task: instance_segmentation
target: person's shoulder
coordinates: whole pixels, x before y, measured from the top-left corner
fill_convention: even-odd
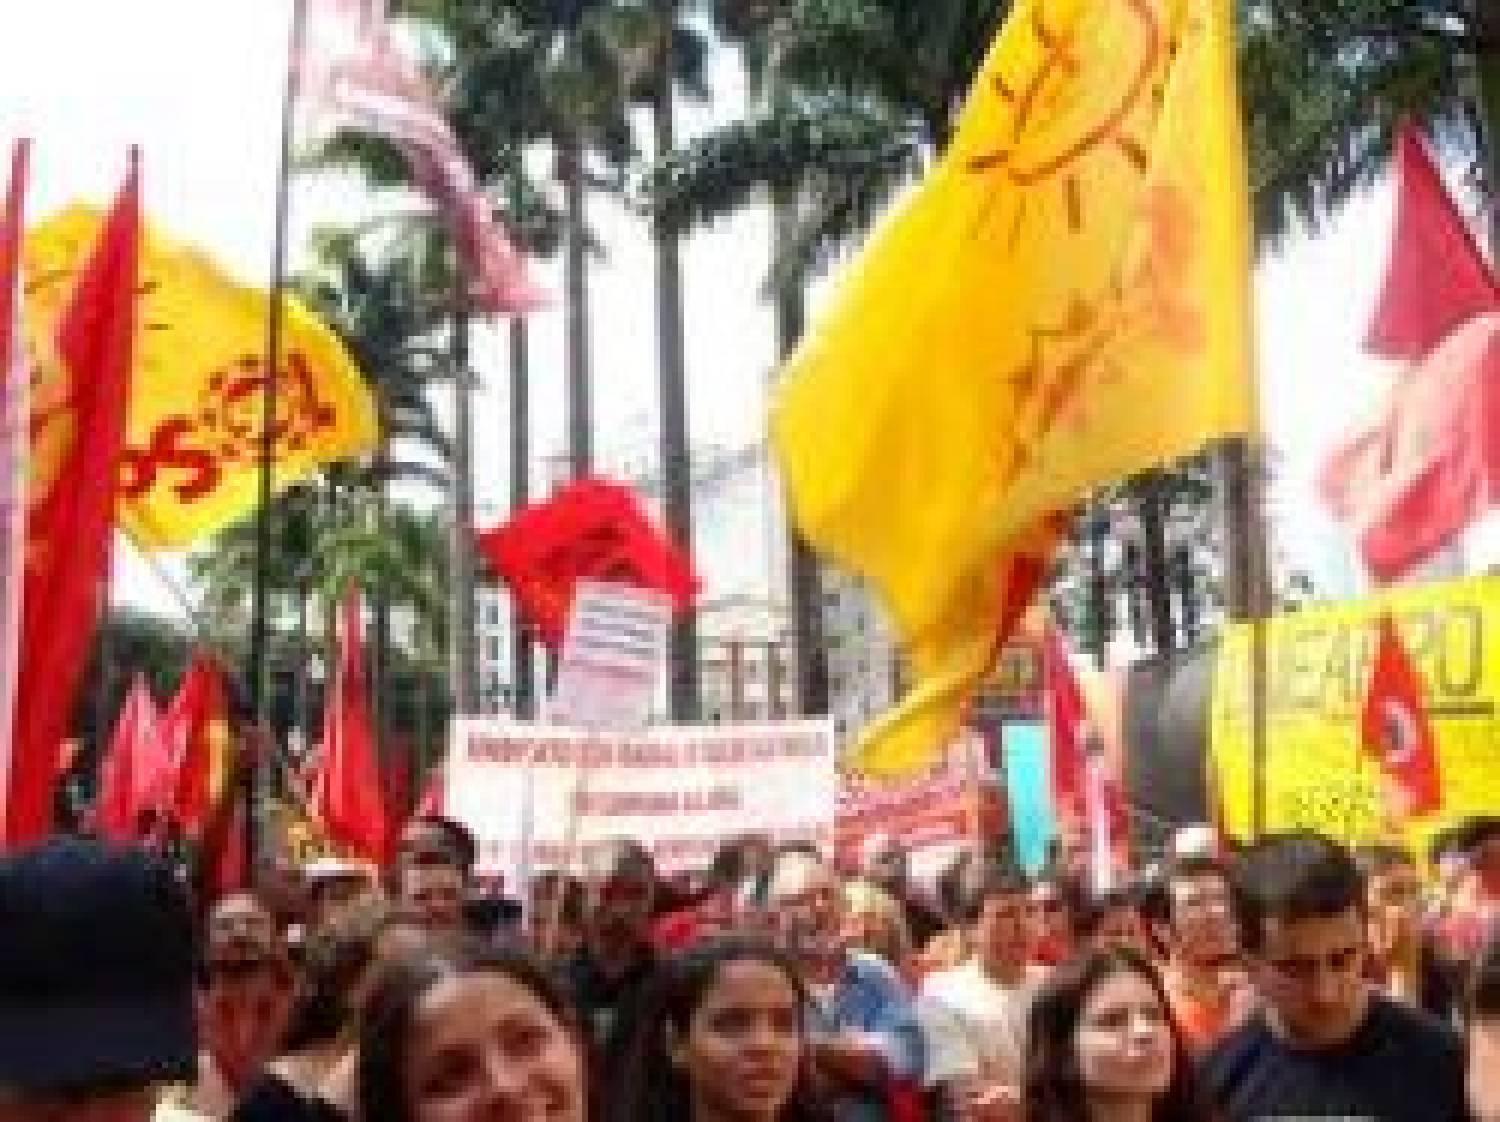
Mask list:
[[[1372,998],[1369,1029],[1388,1045],[1392,1045],[1405,1056],[1425,1055],[1439,1058],[1445,1061],[1461,1062],[1462,1048],[1459,1036],[1453,1029],[1426,1011],[1380,994]]]
[[[849,953],[848,966],[850,975],[861,984],[892,990],[901,993],[905,993],[906,988],[899,974],[893,966],[878,956],[866,952],[857,951]]]
[[[1197,1066],[1199,1076],[1211,1094],[1219,1095],[1227,1088],[1238,1083],[1248,1071],[1263,1064],[1277,1046],[1274,1038],[1259,1015],[1252,1015],[1242,1023],[1228,1031],[1199,1058]]]

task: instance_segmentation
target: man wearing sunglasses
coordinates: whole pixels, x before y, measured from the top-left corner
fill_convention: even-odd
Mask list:
[[[1465,1122],[1462,1052],[1454,1034],[1427,1015],[1380,994],[1367,979],[1369,952],[1368,914],[1363,880],[1350,853],[1337,843],[1308,831],[1272,836],[1249,851],[1235,886],[1235,900],[1249,972],[1262,1004],[1258,1012],[1218,1044],[1203,1061],[1204,1080],[1223,1119],[1232,1122],[1288,1117],[1388,1119],[1404,1122]]]

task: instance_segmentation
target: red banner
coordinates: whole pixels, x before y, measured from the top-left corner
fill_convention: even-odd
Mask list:
[[[6,797],[4,841],[13,846],[38,839],[50,831],[61,744],[67,735],[77,686],[91,645],[108,574],[110,536],[115,517],[117,472],[123,443],[136,324],[140,219],[138,165],[133,152],[129,174],[59,325],[53,353],[39,355],[33,376],[30,432],[32,473],[22,625],[22,657]]]

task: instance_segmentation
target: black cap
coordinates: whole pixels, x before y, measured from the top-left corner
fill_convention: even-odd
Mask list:
[[[31,1092],[59,1092],[99,1085],[143,1085],[189,1079],[195,1071],[196,1053],[192,993],[194,948],[192,920],[185,890],[169,866],[141,852],[78,839],[58,839],[0,861],[0,1087]]]

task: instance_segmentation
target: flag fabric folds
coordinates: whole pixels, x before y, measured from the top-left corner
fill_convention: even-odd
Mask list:
[[[331,692],[325,707],[322,739],[317,755],[318,763],[311,787],[309,810],[333,842],[379,865],[385,861],[389,841],[387,813],[375,737],[370,723],[368,691],[363,658],[363,632],[359,594],[353,587],[347,592],[340,610],[338,661]]]
[[[536,629],[540,639],[553,650],[561,650],[577,583],[584,579],[629,584],[669,595],[678,611],[689,608],[699,585],[687,555],[647,518],[633,492],[621,485],[598,479],[582,479],[569,484],[544,503],[525,508],[503,526],[475,535],[480,549],[509,586],[523,613]]]
[[[42,317],[41,300],[28,301],[28,326],[41,319],[57,329],[33,338],[30,412],[29,501],[19,676],[8,775],[4,841],[12,846],[35,840],[48,833],[61,744],[67,734],[76,691],[92,642],[106,581],[137,329],[140,223],[138,163],[133,152],[128,177],[109,215],[91,234],[92,250],[79,246],[81,266],[55,317]]]
[[[1400,579],[1454,540],[1469,523],[1500,501],[1500,313],[1500,309],[1465,322],[1421,362],[1392,384],[1373,421],[1337,446],[1325,461],[1318,480],[1320,494],[1330,510],[1353,531],[1362,561],[1376,582],[1387,583]]]
[[[136,352],[126,445],[121,464],[121,526],[146,550],[176,549],[190,545],[249,514],[258,503],[268,294],[234,281],[201,252],[148,229],[141,256],[141,338]],[[329,463],[374,452],[379,436],[376,409],[367,385],[339,338],[290,293],[284,297],[283,356],[275,420],[273,484],[279,491]],[[74,205],[43,223],[27,237],[26,269],[33,349],[45,345],[47,325],[54,322],[87,246],[99,231],[99,216],[89,208]]]
[[[1393,790],[1403,816],[1416,817],[1438,810],[1442,803],[1442,786],[1435,734],[1425,706],[1422,682],[1401,640],[1394,620],[1386,613],[1379,621],[1375,659],[1360,719],[1361,749],[1375,759]]]
[[[1089,719],[1082,692],[1071,666],[1061,637],[1054,627],[1048,627],[1043,643],[1044,702],[1049,742],[1050,784],[1054,810],[1059,821],[1081,815],[1084,804],[1087,779],[1086,747]]]
[[[1398,127],[1395,140],[1395,162],[1398,187],[1395,225],[1388,266],[1366,343],[1367,351],[1385,358],[1418,361],[1430,354],[1453,330],[1472,317],[1500,308],[1500,289],[1466,221],[1443,182],[1442,177],[1417,126],[1408,119]]]
[[[1401,128],[1397,143],[1398,203],[1390,264],[1369,336],[1368,349],[1375,354],[1409,361],[1370,420],[1355,430],[1331,451],[1318,478],[1319,492],[1330,511],[1353,531],[1361,558],[1376,582],[1395,582],[1432,557],[1500,499],[1500,289],[1414,126]]]
[[[231,788],[234,768],[235,747],[230,721],[228,685],[224,669],[214,654],[200,649],[194,655],[162,722],[162,736],[172,764],[156,802],[164,817],[172,822],[188,837],[201,837]]]
[[[119,714],[99,774],[99,791],[95,806],[95,827],[101,836],[124,842],[138,840],[142,835],[147,816],[160,809],[155,804],[171,771],[171,763],[160,726],[162,718],[145,677],[138,673],[133,680]]]
[[[787,364],[773,410],[772,431],[794,518],[815,548],[872,582],[892,612],[915,672],[916,688],[857,745],[851,763],[869,774],[901,774],[925,766],[953,735],[964,700],[994,655],[1002,606],[1017,598],[1017,561],[1033,583],[1051,552],[1056,520],[1095,487],[1193,451],[1211,439],[1254,428],[1249,311],[1250,244],[1247,191],[1230,0],[1018,0],[980,72],[949,149],[918,191],[879,227],[845,275],[828,311]]]
[[[29,369],[22,340],[22,276],[20,267],[29,148],[27,141],[15,142],[4,213],[0,218],[0,842],[4,842],[12,744],[12,729],[19,673],[21,614],[25,575],[27,416]]]
[[[544,294],[527,279],[524,260],[494,219],[489,202],[419,67],[396,40],[382,0],[310,0],[304,38],[295,61],[299,94],[314,113],[330,126],[372,133],[389,139],[405,158],[415,183],[435,204],[469,272],[472,299],[480,310],[502,314],[523,314],[544,304]]]

